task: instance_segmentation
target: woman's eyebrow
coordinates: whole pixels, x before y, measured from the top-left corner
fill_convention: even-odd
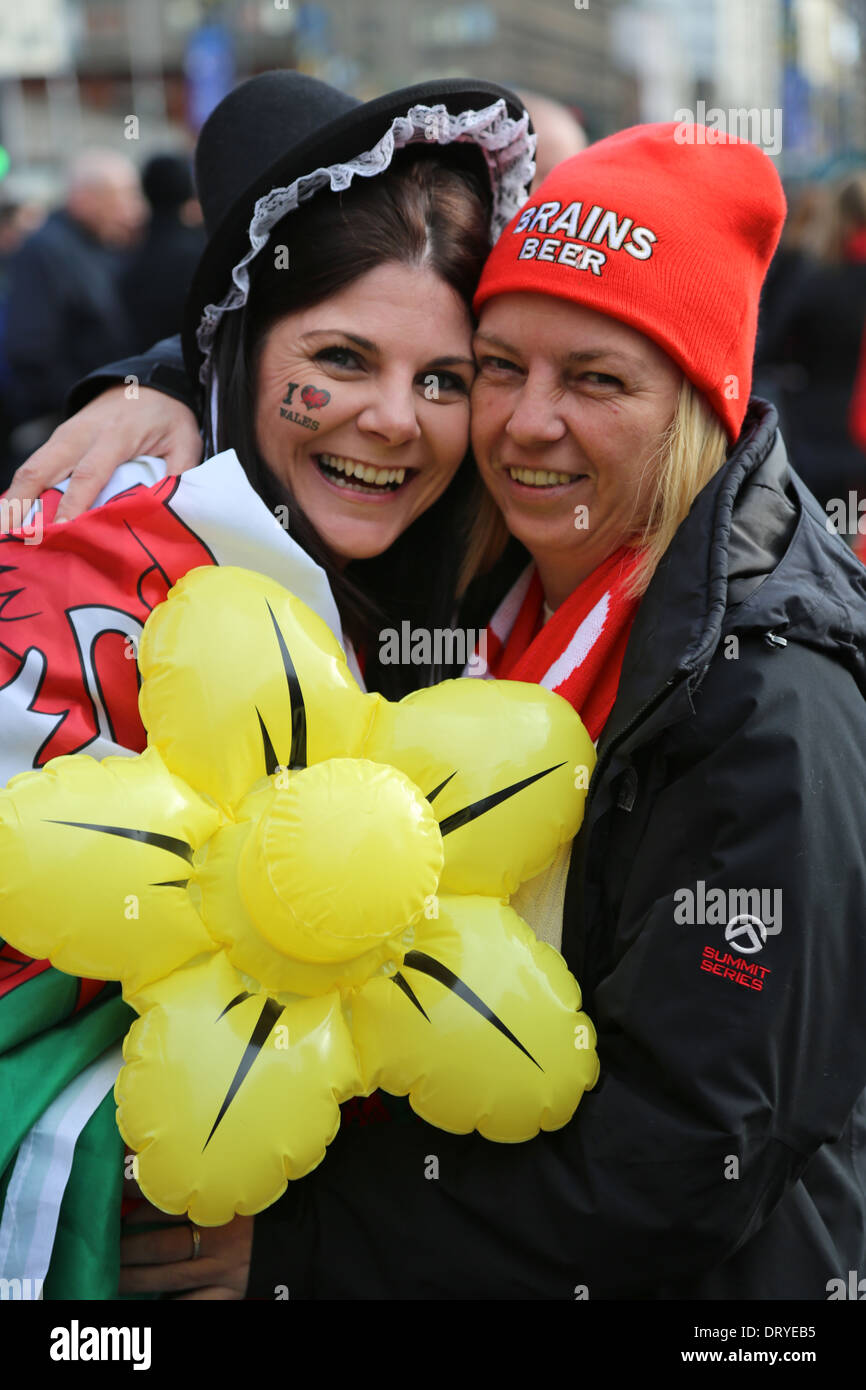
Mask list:
[[[566,354],[564,360],[568,363],[583,363],[603,358],[609,360],[618,360],[632,367],[639,367],[643,365],[640,359],[616,349],[599,346],[579,351],[575,350]],[[496,336],[477,330],[474,338],[497,346],[512,354],[517,355],[519,350],[515,346]]]
[[[572,363],[581,363],[601,359],[620,361],[629,366],[636,367],[643,365],[639,359],[621,351],[602,347],[573,351],[566,354],[565,361]]]
[[[433,367],[442,367],[454,365],[465,365],[470,367],[475,371],[475,363],[473,358],[455,355],[453,356],[441,356],[428,362],[428,366]]]
[[[363,349],[372,352],[380,351],[376,344],[369,340],[353,333],[335,327],[326,329],[311,330],[301,335],[301,340],[317,337],[330,337],[336,335],[344,337]]]

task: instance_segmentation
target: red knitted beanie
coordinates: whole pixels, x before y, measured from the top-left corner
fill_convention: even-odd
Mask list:
[[[488,259],[474,299],[475,312],[492,296],[510,292],[542,293],[579,303],[630,325],[656,342],[681,368],[719,415],[731,440],[738,436],[749,400],[761,285],[781,232],[786,206],[780,179],[769,157],[753,144],[708,127],[669,123],[634,126],[598,142],[556,166],[504,231]]]

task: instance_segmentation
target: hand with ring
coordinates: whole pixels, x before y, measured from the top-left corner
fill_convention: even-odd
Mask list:
[[[121,1266],[119,1292],[128,1295],[159,1292],[171,1294],[174,1298],[196,1300],[243,1300],[249,1279],[254,1217],[237,1216],[224,1226],[200,1228],[183,1216],[171,1216],[143,1200],[124,1221],[121,1240]],[[138,1192],[137,1184],[126,1181],[125,1190]],[[140,1230],[136,1228],[158,1225],[160,1229]]]

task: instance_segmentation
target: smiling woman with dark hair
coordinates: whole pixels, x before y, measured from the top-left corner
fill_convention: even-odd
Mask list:
[[[329,575],[346,633],[364,650],[367,678],[386,690],[402,675],[379,661],[377,635],[384,617],[440,629],[450,625],[465,534],[483,493],[467,453],[469,395],[475,371],[467,309],[489,247],[489,218],[478,174],[446,164],[435,149],[411,147],[395,157],[387,178],[357,184],[339,200],[317,197],[292,215],[288,269],[277,253],[254,262],[248,305],[225,318],[216,340],[211,371],[219,386],[216,410],[206,422],[205,452],[235,448],[252,483],[269,508],[289,507],[292,535]]]

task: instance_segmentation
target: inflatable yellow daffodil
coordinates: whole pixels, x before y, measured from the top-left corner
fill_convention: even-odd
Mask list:
[[[540,942],[507,901],[517,887],[546,868],[579,827],[593,747],[578,717],[560,696],[522,683],[459,680],[420,691],[395,704],[361,691],[325,622],[275,582],[248,571],[207,566],[185,575],[146,623],[139,653],[147,750],[135,758],[67,756],[13,778],[0,796],[0,933],[15,946],[72,974],[122,981],[124,996],[140,1016],[129,1031],[115,1094],[120,1132],[138,1156],[139,1186],[155,1205],[208,1226],[260,1211],[321,1161],[339,1126],[339,1103],[377,1089],[406,1096],[420,1117],[448,1131],[513,1142],[564,1125],[599,1074],[592,1025],[580,1011],[580,991],[558,951]]]

